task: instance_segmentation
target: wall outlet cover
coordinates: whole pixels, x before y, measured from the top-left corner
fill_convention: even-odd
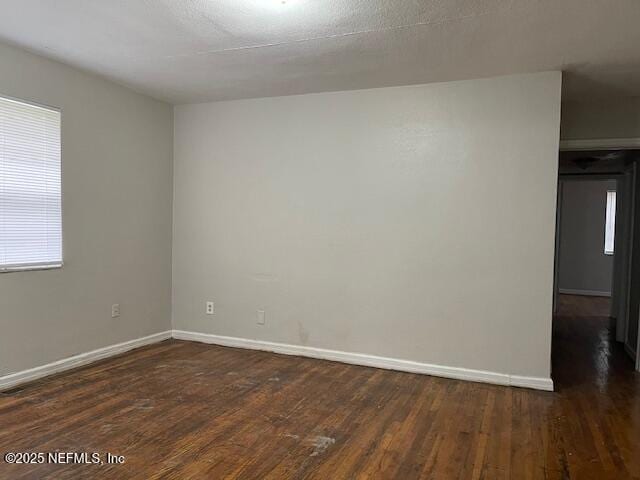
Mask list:
[[[207,301],[206,303],[206,307],[205,311],[207,315],[214,315],[215,313],[215,307],[214,302],[210,301]]]

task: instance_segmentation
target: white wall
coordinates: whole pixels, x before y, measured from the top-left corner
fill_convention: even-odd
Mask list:
[[[172,108],[98,78],[9,46],[0,45],[0,94],[62,108],[64,266],[61,270],[0,274],[0,375],[26,369],[90,350],[170,329],[172,186]],[[116,320],[110,317],[112,303],[121,303],[122,316]]]
[[[558,284],[561,291],[573,291],[611,293],[614,256],[604,254],[604,240],[607,191],[616,189],[616,180],[571,180],[563,181],[562,194],[562,207],[560,233],[559,275]]]
[[[560,111],[560,72],[546,73],[450,83],[181,106],[175,108],[174,167],[173,328],[371,354],[428,363],[549,378],[556,190]],[[204,315],[204,301],[216,300],[216,316]],[[267,325],[256,325],[257,309],[266,309]]]

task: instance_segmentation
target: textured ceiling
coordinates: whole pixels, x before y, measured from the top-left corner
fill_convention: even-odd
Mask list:
[[[566,72],[564,79],[564,98],[579,100],[600,97],[640,96],[640,0],[285,0],[172,0],[0,0],[0,39],[99,74],[160,99],[181,103],[433,82],[560,69]]]

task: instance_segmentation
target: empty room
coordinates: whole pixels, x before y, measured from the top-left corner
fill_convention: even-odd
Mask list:
[[[636,0],[369,0],[0,0],[0,479],[640,479],[640,3]]]

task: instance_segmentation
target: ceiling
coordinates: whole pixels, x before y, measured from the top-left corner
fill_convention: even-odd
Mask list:
[[[565,70],[563,98],[583,101],[595,97],[640,96],[640,0],[285,0],[173,0],[0,0],[0,39],[105,77],[172,104],[434,82],[560,69]]]

